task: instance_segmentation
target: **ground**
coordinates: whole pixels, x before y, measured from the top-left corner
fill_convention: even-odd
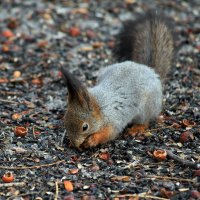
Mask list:
[[[14,181],[8,184],[0,180],[0,199],[71,199],[173,199],[200,199],[200,173],[199,169],[200,157],[200,81],[200,4],[198,0],[189,1],[117,0],[113,1],[105,0],[99,1],[85,0],[69,1],[43,0],[5,0],[0,3],[0,133],[0,177],[9,172],[14,175]],[[112,52],[115,47],[115,36],[119,31],[123,21],[134,18],[138,15],[146,12],[151,9],[155,9],[166,15],[172,25],[175,38],[175,47],[174,58],[171,71],[164,86],[163,111],[158,122],[152,124],[143,136],[132,137],[127,134],[128,130],[117,140],[93,149],[80,152],[70,147],[68,139],[64,138],[63,116],[66,105],[67,90],[60,71],[60,67],[64,66],[88,86],[93,86],[100,70],[107,65],[115,62]],[[157,161],[152,154],[155,149],[167,150],[168,154],[167,158],[162,161]],[[24,137],[16,137],[21,125],[28,134]],[[174,155],[178,155],[178,160]]]

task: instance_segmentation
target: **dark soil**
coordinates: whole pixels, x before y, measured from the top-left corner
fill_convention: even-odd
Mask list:
[[[0,140],[0,177],[9,171],[14,174],[15,179],[11,187],[0,179],[0,199],[63,199],[67,200],[78,199],[87,200],[94,199],[200,199],[200,171],[199,167],[200,159],[200,22],[200,0],[187,1],[119,0],[112,1],[108,0],[95,1],[89,0],[46,1],[42,0],[3,0],[0,4]],[[175,37],[175,54],[172,68],[165,85],[164,106],[160,121],[151,125],[149,132],[145,136],[133,138],[124,133],[119,139],[94,149],[80,152],[70,147],[68,140],[64,137],[63,117],[66,106],[67,90],[59,69],[64,66],[82,81],[89,86],[93,85],[100,69],[115,62],[112,52],[115,44],[115,36],[119,31],[123,21],[134,18],[138,15],[146,12],[151,9],[157,9],[167,16],[172,24]],[[153,151],[158,148],[169,150],[181,158],[188,161],[191,165],[169,157],[163,161],[156,161],[153,157]],[[28,128],[28,134],[24,137],[15,136],[14,131],[19,125]],[[73,191],[68,193],[63,184],[64,180],[69,180],[73,185]],[[183,140],[179,137],[185,130],[189,132]]]

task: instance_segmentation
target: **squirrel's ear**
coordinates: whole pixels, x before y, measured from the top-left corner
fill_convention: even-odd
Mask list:
[[[83,107],[87,106],[88,107],[89,107],[90,99],[89,92],[88,92],[86,87],[82,85],[80,81],[72,75],[72,74],[62,67],[61,70],[62,73],[66,81],[67,86],[68,90],[69,98],[69,104],[72,103],[77,103],[81,105]]]

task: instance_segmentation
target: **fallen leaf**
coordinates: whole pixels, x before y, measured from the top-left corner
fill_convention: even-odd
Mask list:
[[[172,191],[166,190],[165,188],[161,188],[160,191],[160,192],[162,196],[162,197],[167,198],[171,198],[174,194],[174,192]]]
[[[21,76],[21,72],[19,71],[14,71],[13,74],[14,79],[15,78],[19,78]]]
[[[43,83],[42,79],[40,78],[34,78],[36,79],[32,79],[32,83],[36,85],[42,85]]]
[[[196,190],[192,190],[191,193],[191,197],[195,199],[200,199],[200,192]]]
[[[114,200],[119,200],[123,199],[134,200],[139,200],[139,196],[136,195],[138,194],[124,194],[120,195],[116,195],[118,196],[113,199]]]
[[[94,164],[91,168],[91,171],[97,171],[101,168],[99,166],[95,164],[95,166]]]
[[[92,30],[86,30],[86,33],[87,37],[91,38],[95,38],[96,37],[96,33]]]
[[[180,138],[180,142],[184,143],[187,142],[194,140],[194,136],[193,133],[189,132],[190,131],[186,131],[182,133],[181,132]]]
[[[79,170],[78,168],[73,168],[75,169],[69,169],[69,173],[72,174],[77,174]]]
[[[0,83],[6,83],[10,81],[6,78],[0,78]]]
[[[109,41],[107,44],[109,48],[113,49],[116,45],[114,41]]]
[[[19,26],[19,21],[15,18],[9,18],[8,20],[7,27],[11,29],[13,29],[17,28],[18,24]]]
[[[128,4],[132,4],[136,3],[136,0],[126,0],[124,1]]]
[[[52,18],[50,14],[49,13],[45,13],[42,15],[45,20],[51,20]]]
[[[191,189],[187,188],[179,188],[181,189],[177,189],[181,192],[189,191]]]
[[[104,44],[103,42],[95,42],[91,45],[95,48],[99,48],[105,45]]]
[[[10,51],[10,47],[8,45],[4,44],[3,46],[2,44],[2,51],[5,52],[5,53]]]
[[[76,8],[72,10],[72,14],[88,14],[88,9],[86,8]]]
[[[14,113],[11,118],[12,118],[12,120],[16,121],[21,119],[22,117],[22,115],[18,113]]]
[[[177,129],[181,127],[181,125],[175,122],[173,122],[172,127]]]
[[[187,120],[188,119],[184,119],[183,118],[182,123],[185,127],[192,127],[196,125],[197,124],[193,121]]]
[[[75,27],[71,27],[69,30],[69,34],[73,37],[76,37],[80,35],[80,33],[81,33],[79,28],[74,26]]]
[[[71,181],[66,180],[64,181],[63,182],[65,190],[69,191],[67,192],[72,192],[73,190],[73,185]]]
[[[38,42],[37,45],[39,48],[46,48],[48,45],[48,41],[46,40],[42,40]]]
[[[75,200],[74,196],[72,195],[66,195],[68,196],[64,196],[63,200]],[[41,198],[41,200],[42,200],[42,199]]]
[[[27,106],[29,108],[35,108],[37,106],[33,103],[25,100],[24,102]]]
[[[91,46],[85,46],[80,48],[79,47],[79,51],[92,51],[93,49],[93,47]]]
[[[200,169],[194,171],[194,176],[196,176],[200,177]]]
[[[130,182],[131,181],[131,177],[129,176],[114,176],[116,177],[112,177],[111,180],[113,181],[117,181]]]
[[[27,150],[23,148],[19,147],[13,147],[11,150],[15,151],[17,153],[23,153],[27,152]]]
[[[7,29],[8,30],[4,30],[2,33],[3,36],[7,38],[10,38],[14,36],[13,32],[11,30]]]
[[[107,160],[110,159],[110,154],[107,152],[103,152],[99,154],[99,158],[103,160]]]
[[[94,196],[85,195],[81,197],[81,200],[96,200],[95,196]]]

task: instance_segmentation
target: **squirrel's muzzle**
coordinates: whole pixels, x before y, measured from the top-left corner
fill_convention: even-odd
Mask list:
[[[69,137],[70,142],[72,145],[73,146],[79,149],[80,151],[81,149],[80,145],[81,147],[81,143],[82,145],[85,140],[85,138],[83,137],[78,136],[80,137],[76,138],[75,137],[71,138]]]

